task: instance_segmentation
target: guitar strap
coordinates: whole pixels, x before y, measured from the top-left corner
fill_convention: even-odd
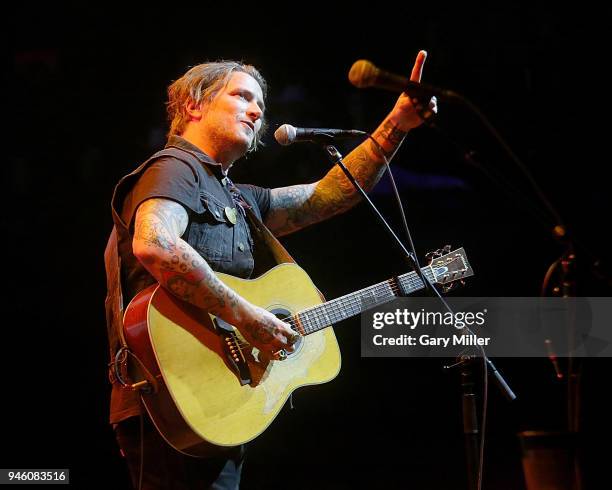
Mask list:
[[[107,280],[107,295],[105,301],[105,306],[110,353],[110,360],[108,364],[108,375],[111,383],[132,391],[139,387],[148,390],[151,386],[155,387],[155,378],[146,368],[142,362],[129,349],[123,333],[123,315],[124,309],[121,282],[121,261],[118,251],[118,246],[116,226],[114,226],[107,244],[104,255]],[[128,356],[135,360],[138,370],[138,374],[144,377],[149,383],[131,384],[131,370],[128,370]]]
[[[295,263],[295,261],[289,253],[279,241],[261,221],[253,211],[249,207],[246,211],[251,227],[251,231],[254,236],[254,240],[265,245],[265,246],[270,252],[276,264],[287,263]]]
[[[104,257],[107,281],[107,293],[105,301],[105,306],[110,352],[110,357],[111,363],[114,362],[115,356],[120,348],[127,346],[123,333],[123,329],[118,327],[122,326],[123,308],[123,297],[121,285],[121,260],[119,256],[116,225],[114,225],[105,249]]]
[[[227,175],[221,181],[222,185],[226,186],[232,196],[233,201],[244,214],[246,216],[251,234],[254,238],[255,244],[255,256],[263,245],[263,249],[270,256],[262,257],[260,253],[256,260],[256,268],[252,275],[258,276],[266,270],[276,265],[283,263],[295,263],[295,261],[283,246],[263,223],[253,211],[251,206],[246,200],[239,189]],[[257,264],[262,261],[266,262],[262,271],[262,264]]]
[[[260,246],[270,254],[273,264],[276,265],[283,263],[295,263],[295,261],[289,253],[279,241],[258,217],[241,195],[239,195],[241,205],[245,211],[250,226],[250,230],[257,248]]]

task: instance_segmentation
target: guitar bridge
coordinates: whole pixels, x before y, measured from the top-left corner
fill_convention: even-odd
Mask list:
[[[220,318],[215,317],[213,320],[218,332],[222,336],[223,342],[223,348],[227,358],[237,375],[241,385],[243,386],[251,383],[251,375],[249,367],[245,357],[239,344],[239,340],[232,326]]]

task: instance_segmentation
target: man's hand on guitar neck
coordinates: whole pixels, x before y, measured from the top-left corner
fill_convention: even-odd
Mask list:
[[[205,310],[238,328],[247,341],[267,357],[278,358],[275,354],[281,351],[291,352],[294,344],[300,336],[288,325],[269,312],[247,301],[221,281],[203,258],[181,238],[188,224],[188,214],[182,205],[174,201],[160,198],[153,198],[143,202],[137,209],[134,228],[133,251],[134,255],[162,286],[179,298]]]

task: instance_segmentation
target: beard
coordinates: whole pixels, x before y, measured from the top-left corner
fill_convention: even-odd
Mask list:
[[[214,126],[212,132],[211,139],[216,149],[216,152],[219,157],[219,163],[232,163],[245,155],[249,150],[255,141],[254,131],[252,131],[238,120],[238,122]]]

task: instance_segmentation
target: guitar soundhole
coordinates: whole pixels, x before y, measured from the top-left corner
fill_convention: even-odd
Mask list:
[[[285,309],[277,308],[269,311],[279,319],[284,321],[288,317],[290,317],[292,313]],[[294,351],[286,354],[288,358],[296,354],[300,349],[302,345],[304,340],[302,335],[294,345]],[[294,326],[292,326],[293,330],[298,331],[298,329]]]

